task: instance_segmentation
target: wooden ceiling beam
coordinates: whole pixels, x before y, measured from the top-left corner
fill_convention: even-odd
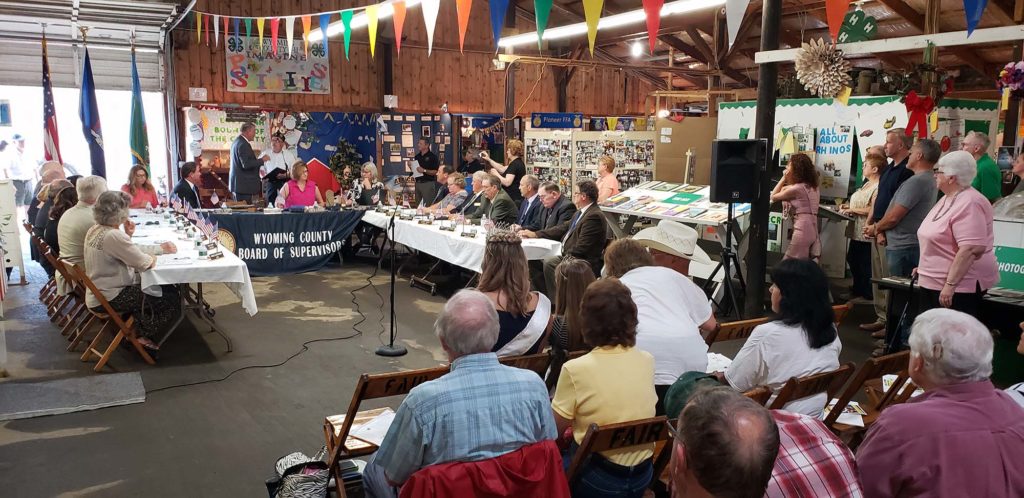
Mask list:
[[[995,68],[985,59],[976,51],[965,46],[955,46],[945,48],[951,53],[955,55],[968,65],[986,76],[994,76],[993,72]],[[904,19],[922,33],[926,33],[925,24],[925,16],[917,11],[911,6],[901,0],[878,0],[885,6]]]
[[[684,28],[685,33],[691,38],[691,44],[704,55],[704,61],[712,61],[714,58],[714,54],[710,47],[704,39],[702,33],[695,27],[691,25]]]
[[[659,36],[659,40],[679,51],[701,62],[710,66],[709,60],[695,47],[686,43],[686,42],[674,35]],[[747,86],[754,86],[755,81],[738,70],[728,67],[722,68],[722,73],[742,85]]]

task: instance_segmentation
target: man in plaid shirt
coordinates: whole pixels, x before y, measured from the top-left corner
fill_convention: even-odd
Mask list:
[[[858,497],[863,496],[857,476],[855,460],[850,449],[817,419],[801,414],[772,409],[771,414],[779,430],[780,444],[779,451],[765,497]]]

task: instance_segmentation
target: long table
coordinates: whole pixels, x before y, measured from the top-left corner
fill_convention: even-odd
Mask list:
[[[182,311],[189,310],[225,339],[228,345],[228,352],[232,350],[230,338],[219,328],[214,320],[214,311],[204,299],[202,285],[206,283],[222,283],[238,297],[244,310],[251,316],[257,315],[258,310],[248,270],[245,263],[231,252],[221,248],[224,257],[217,259],[200,258],[194,241],[185,239],[184,234],[175,232],[168,219],[159,214],[133,210],[131,218],[136,224],[136,230],[132,240],[137,244],[157,245],[165,241],[173,242],[177,248],[177,253],[158,256],[158,262],[154,268],[141,273],[141,285],[145,293],[160,296],[160,285],[178,285],[182,303]],[[163,344],[183,321],[185,315],[183,312],[158,343]],[[191,284],[196,284],[196,289],[192,288]]]
[[[246,264],[251,275],[262,276],[301,273],[320,269],[336,255],[361,219],[364,212],[357,210],[299,213],[284,212],[275,214],[241,212],[229,213],[210,213],[211,220],[217,222],[219,229],[227,232],[235,244],[234,251]]]
[[[429,225],[421,224],[417,221],[405,220],[395,218],[394,241],[460,267],[479,273],[481,271],[486,242],[485,232],[479,226],[466,226],[464,230],[473,230],[478,232],[476,237],[461,237],[463,227],[454,232],[440,230],[439,222]],[[539,260],[561,255],[561,242],[544,239],[524,239],[522,244],[528,260]],[[374,211],[366,211],[361,221],[385,230],[388,237],[392,234],[387,229],[390,218],[387,214]]]

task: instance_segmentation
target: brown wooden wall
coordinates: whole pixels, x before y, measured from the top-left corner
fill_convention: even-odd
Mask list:
[[[474,2],[465,44],[465,53],[459,53],[455,1],[441,1],[432,54],[427,56],[426,31],[419,6],[409,9],[405,22],[401,54],[393,54],[393,91],[398,96],[399,110],[409,112],[437,112],[446,101],[452,113],[471,112],[501,113],[504,109],[505,72],[493,70],[491,62],[495,56],[487,2]],[[208,91],[208,104],[233,103],[299,111],[379,111],[383,102],[383,69],[381,53],[393,42],[393,26],[390,20],[381,20],[378,29],[376,59],[370,59],[366,28],[354,31],[349,61],[345,61],[341,37],[332,38],[330,48],[332,91],[330,95],[312,95],[240,93],[226,91],[223,40],[218,48],[195,44],[194,22],[190,17],[174,34],[175,92],[181,106],[189,105],[188,87],[205,87]],[[648,84],[613,68],[579,68],[567,89],[568,111],[596,115],[634,114],[643,112],[646,94],[653,89]],[[296,2],[272,2],[268,0],[199,0],[195,9],[219,14],[256,16],[267,15],[297,15],[368,4],[364,1],[300,0]],[[516,73],[516,107],[520,114],[558,111],[553,71],[541,65],[518,66]],[[535,27],[519,20],[521,31],[532,31]],[[296,39],[301,35],[301,22],[296,18]],[[318,21],[313,18],[313,29],[317,29]]]

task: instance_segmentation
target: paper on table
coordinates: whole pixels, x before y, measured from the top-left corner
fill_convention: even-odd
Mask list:
[[[708,373],[719,371],[725,371],[731,363],[731,359],[721,354],[709,352],[707,356],[708,361],[706,371]]]
[[[891,374],[886,374],[882,376],[882,386],[883,392],[888,392],[899,376]],[[919,395],[924,393],[923,389],[917,387],[912,395],[911,393],[911,397],[915,397]],[[906,383],[903,389],[906,389]]]
[[[350,433],[351,436],[373,444],[377,446],[381,445],[395,417],[395,412],[388,407],[384,412]]]
[[[849,404],[838,417],[836,421],[838,423],[859,427],[865,427],[863,417],[866,413],[856,401],[851,401]],[[835,405],[838,400],[833,398],[824,409],[821,417],[822,421],[826,418]]]
[[[157,265],[166,266],[187,266],[193,264],[193,258],[189,256],[185,256],[178,254],[167,254],[158,256],[158,261]]]

